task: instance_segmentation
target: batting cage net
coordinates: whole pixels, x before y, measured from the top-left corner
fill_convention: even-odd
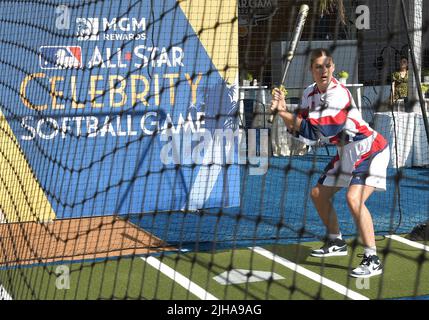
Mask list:
[[[427,115],[429,88],[429,0],[322,1],[254,0],[131,0],[109,1],[55,0],[25,1],[0,1],[0,130],[0,299],[247,299],[251,300],[300,299],[387,299],[429,296],[427,234],[422,231],[429,216],[429,131]],[[417,224],[420,237],[406,237]]]

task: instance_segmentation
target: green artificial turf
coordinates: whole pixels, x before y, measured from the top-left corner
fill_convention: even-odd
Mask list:
[[[87,262],[63,263],[70,271],[70,289],[58,289],[56,285],[60,279],[58,275],[60,265],[37,266],[0,270],[0,284],[16,299],[153,299],[172,300],[199,299],[186,289],[137,257],[91,263]],[[332,289],[258,254],[247,248],[233,250],[212,252],[196,252],[168,254],[158,258],[164,263],[177,271],[219,299],[244,300],[248,299],[275,300],[330,299],[343,300],[348,298]],[[377,242],[378,252],[384,266],[384,274],[367,280],[357,280],[349,276],[350,270],[358,265],[361,260],[362,247],[353,241],[349,241],[349,255],[344,257],[334,257],[322,259],[308,256],[313,248],[321,247],[321,243],[309,243],[265,246],[264,248],[280,256],[362,295],[371,299],[386,299],[429,295],[429,253],[389,239],[382,239]],[[274,272],[284,279],[223,285],[212,279],[230,269],[239,269]]]

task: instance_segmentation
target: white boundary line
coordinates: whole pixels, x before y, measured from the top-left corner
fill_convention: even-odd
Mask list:
[[[0,286],[0,300],[13,300],[9,293],[6,290],[1,284]]]
[[[429,252],[429,246],[413,241],[407,239],[396,235],[386,235],[386,238],[389,238],[397,241],[415,248],[421,249]]]
[[[211,294],[201,287],[184,276],[175,270],[163,263],[159,260],[153,257],[148,257],[146,258],[142,257],[142,260],[161,272],[168,277],[202,300],[219,300],[215,296]]]
[[[313,280],[327,287],[328,287],[341,294],[344,295],[353,300],[369,300],[369,298],[351,290],[340,284],[339,284],[305,268],[298,265],[297,264],[277,255],[276,255],[269,251],[260,247],[251,247],[250,249],[257,253],[282,265],[292,270]]]

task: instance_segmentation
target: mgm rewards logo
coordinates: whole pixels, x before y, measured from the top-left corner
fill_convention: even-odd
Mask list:
[[[239,8],[239,37],[246,37],[248,34],[251,26],[257,26],[261,22],[267,20],[276,14],[278,7],[278,0],[238,0]]]

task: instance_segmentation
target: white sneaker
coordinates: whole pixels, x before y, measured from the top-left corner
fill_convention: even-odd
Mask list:
[[[368,256],[364,255],[364,257],[360,265],[351,272],[350,276],[357,278],[370,278],[370,277],[382,274],[383,270],[383,267],[378,256],[374,255]]]
[[[337,238],[338,239],[332,240],[327,240],[325,244],[319,249],[314,250],[311,252],[311,256],[316,257],[321,257],[342,256],[346,256],[347,254],[347,245],[345,241]]]

